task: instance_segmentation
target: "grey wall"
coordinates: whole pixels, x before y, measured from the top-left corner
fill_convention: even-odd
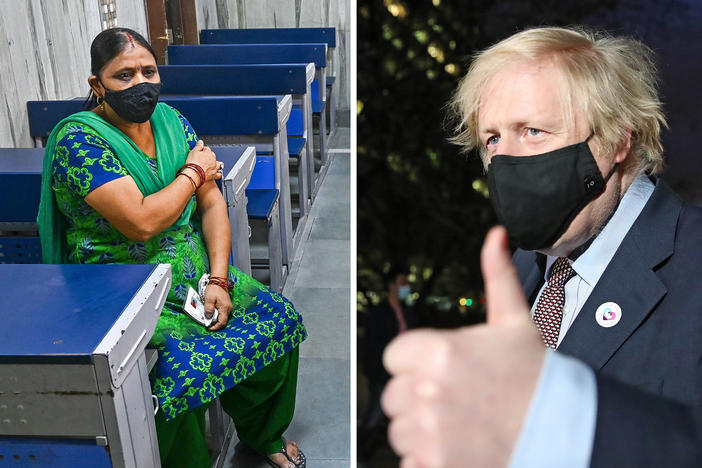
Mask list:
[[[101,31],[99,5],[98,0],[0,0],[0,147],[32,147],[27,117],[26,100],[63,99],[87,95],[89,88],[87,81],[90,74],[90,61],[89,50],[92,39]],[[144,0],[117,0],[117,25],[132,28],[143,34],[147,34]]]
[[[335,92],[336,108],[349,112],[349,88],[350,20],[350,0],[198,0],[198,29],[281,27],[335,27],[337,32],[337,44],[334,60],[329,74],[336,76]]]

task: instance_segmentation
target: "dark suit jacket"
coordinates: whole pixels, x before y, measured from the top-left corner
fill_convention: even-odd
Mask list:
[[[627,384],[688,404],[701,403],[702,389],[702,210],[686,205],[660,180],[644,209],[629,231],[558,348],[563,353],[577,357],[601,373]],[[533,301],[543,282],[545,257],[534,252],[516,251],[514,260],[526,295]],[[595,311],[601,304],[612,301],[621,306],[622,318],[618,324],[610,328],[600,327],[595,320]]]
[[[598,375],[598,418],[592,466],[686,466],[689,460],[699,461],[702,425],[696,425],[697,416],[681,419],[671,428],[666,424],[691,409],[663,401],[661,396],[671,401],[696,406],[702,402],[702,210],[684,204],[660,179],[651,197],[629,231],[558,348],[561,352],[577,357],[592,367]],[[543,282],[545,256],[532,252],[516,251],[514,260],[526,295],[533,301]],[[620,322],[612,328],[603,328],[596,323],[594,314],[600,304],[611,301],[618,304],[623,312]],[[676,451],[677,464],[664,454]]]

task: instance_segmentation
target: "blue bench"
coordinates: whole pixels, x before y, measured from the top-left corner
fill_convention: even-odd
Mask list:
[[[231,263],[246,274],[251,274],[251,260],[249,239],[250,235],[249,217],[248,213],[250,209],[247,198],[244,192],[252,177],[256,163],[255,146],[236,146],[232,145],[220,146],[211,146],[218,159],[224,163],[223,177],[219,184],[226,202],[232,232],[231,257]],[[281,248],[279,241],[271,250],[277,250],[277,255],[268,256],[278,259],[271,262],[272,268],[278,268],[282,265]],[[258,212],[251,210],[251,217],[256,218],[260,216]],[[279,231],[273,238],[280,239]],[[280,278],[280,274],[271,276],[272,278]]]
[[[3,202],[0,211],[0,264],[11,263],[41,263],[41,247],[38,236],[36,222],[40,197],[41,173],[44,149],[25,148],[21,149],[7,148],[0,148],[0,198]]]
[[[280,204],[279,217],[281,252],[281,262],[286,266],[281,268],[282,273],[280,278],[271,278],[271,283],[275,282],[281,290],[288,270],[289,261],[293,259],[292,242],[292,224],[289,189],[287,145],[285,134],[285,123],[290,112],[291,100],[290,96],[276,97],[174,97],[162,100],[181,111],[210,146],[220,143],[233,143],[253,144],[264,146],[273,155],[256,158],[260,160],[271,159],[276,171],[276,178],[273,186],[268,188],[280,191]],[[27,102],[30,125],[30,132],[37,144],[41,144],[59,120],[81,109],[82,100],[68,100],[66,101],[31,101]],[[268,259],[258,258],[251,261],[256,268],[270,268],[272,272],[277,270],[277,266],[271,265],[278,260],[270,255]]]
[[[168,47],[168,64],[174,65],[276,64],[307,63],[315,63],[316,78],[312,85],[317,92],[312,91],[312,100],[313,114],[317,123],[315,127],[319,141],[319,145],[315,144],[315,148],[319,148],[320,171],[317,176],[321,182],[326,171],[328,164],[326,121],[324,114],[324,109],[326,105],[326,44],[266,44],[244,45],[173,45]],[[319,183],[314,184],[318,187]]]
[[[0,264],[41,264],[41,246],[36,227],[36,220],[40,196],[41,178],[44,154],[44,148],[0,148],[0,199],[6,201],[0,209]],[[223,190],[232,229],[232,264],[247,274],[251,274],[249,239],[250,230],[247,217],[247,199],[245,192],[256,162],[255,148],[251,146],[212,146],[219,160],[225,164],[223,183]],[[71,450],[84,451],[91,447],[71,443],[65,444],[44,440],[37,443],[25,439],[7,444],[4,449],[13,453],[36,457],[45,452],[59,450],[71,461]],[[213,446],[227,448],[223,445],[228,439],[226,435],[229,428],[228,417],[222,410],[219,400],[215,400],[208,410]],[[275,253],[271,257],[279,259],[272,262],[272,278],[280,278],[280,269],[282,264],[279,231],[274,231],[271,238],[279,240],[269,248]],[[273,217],[278,213],[277,198],[273,210]],[[261,210],[254,209],[253,218],[259,217]],[[282,284],[274,284],[278,289],[282,289]]]
[[[144,349],[153,334],[171,282],[171,265],[0,265],[0,378],[2,383],[3,423],[0,439],[0,465],[20,467],[41,466],[88,466],[97,468],[119,466],[159,466],[159,453],[154,417],[155,408],[148,377],[155,352]]]
[[[293,260],[295,248],[290,191],[289,166],[286,130],[286,123],[292,107],[292,98],[288,95],[280,97],[243,96],[239,97],[216,97],[212,96],[196,97],[169,97],[162,100],[182,112],[199,133],[200,137],[210,145],[227,144],[246,144],[255,146],[258,154],[256,167],[251,182],[255,184],[261,175],[266,173],[264,167],[272,167],[274,171],[274,178],[266,178],[266,188],[278,190],[280,196],[279,217],[280,234],[282,246],[282,274],[280,282],[281,289]],[[270,262],[261,258],[252,258],[252,267],[256,269],[268,268]],[[233,103],[247,103],[243,107]],[[252,125],[247,124],[249,120],[256,123]],[[273,156],[261,156],[262,152]],[[252,203],[250,195],[248,203]]]
[[[203,44],[247,44],[288,43],[327,43],[330,48],[336,47],[336,36],[334,27],[324,27],[320,28],[311,27],[307,28],[254,28],[232,29],[204,29],[200,31],[200,42]]]
[[[309,195],[312,191],[310,173],[314,174],[314,152],[312,134],[311,84],[314,76],[314,69],[313,65],[290,65],[169,65],[158,67],[163,85],[164,98],[170,95],[241,95],[292,94],[294,103],[299,101],[301,108],[292,110],[287,126],[289,156],[294,160],[297,174],[297,183],[294,187],[298,196],[298,226],[303,225],[309,208]]]
[[[292,43],[326,43],[328,48],[327,52],[328,70],[333,70],[335,62],[336,32],[334,27],[310,28],[263,28],[241,29],[203,29],[200,33],[200,44],[251,44]],[[328,75],[326,79],[327,95],[327,127],[331,135],[334,131],[336,126],[335,117],[335,107],[333,103],[334,76]]]
[[[0,263],[41,263],[41,247],[37,231],[36,221],[40,197],[42,171],[44,152],[44,148],[0,148],[0,197],[4,202],[0,211]],[[218,158],[225,164],[224,189],[224,193],[232,226],[232,264],[247,274],[251,274],[249,246],[249,228],[247,218],[247,199],[243,193],[251,177],[256,160],[254,146],[213,146]],[[259,217],[259,213],[254,213],[252,217]]]

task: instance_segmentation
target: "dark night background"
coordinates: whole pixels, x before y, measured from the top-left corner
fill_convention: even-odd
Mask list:
[[[702,171],[700,113],[702,95],[702,2],[694,0],[511,0],[358,0],[357,71],[358,112],[357,185],[358,189],[357,220],[359,354],[363,352],[363,328],[373,322],[367,311],[385,295],[382,274],[392,268],[408,268],[415,308],[424,326],[451,327],[483,320],[482,287],[479,266],[479,251],[485,232],[496,222],[488,198],[482,166],[476,154],[463,154],[447,141],[451,127],[446,124],[446,105],[461,76],[465,73],[470,55],[526,27],[544,25],[584,25],[616,35],[629,35],[643,41],[657,53],[661,93],[670,130],[664,132],[666,168],[662,177],[687,200],[702,205]],[[363,409],[363,368],[359,363],[359,411]],[[379,450],[376,466],[392,466],[390,459]]]

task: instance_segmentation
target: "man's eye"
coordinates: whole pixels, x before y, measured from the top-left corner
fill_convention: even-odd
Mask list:
[[[144,75],[148,77],[153,76],[155,72],[155,71],[150,69],[145,71],[144,70]]]
[[[488,138],[486,142],[486,146],[488,146],[493,145],[498,143],[500,138],[499,136],[492,136]]]
[[[532,128],[527,128],[527,131],[530,136],[536,136],[542,133],[542,131],[538,129]]]
[[[118,75],[117,78],[121,80],[127,80],[131,79],[131,74],[127,72],[125,72]]]

